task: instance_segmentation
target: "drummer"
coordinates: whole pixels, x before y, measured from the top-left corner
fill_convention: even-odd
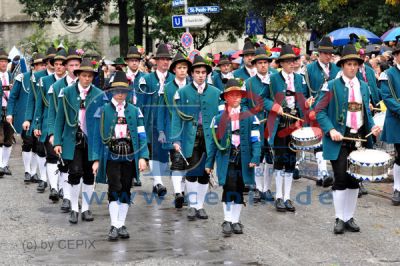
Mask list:
[[[388,110],[386,113],[386,118],[384,124],[381,140],[394,145],[396,152],[395,162],[393,170],[394,182],[394,191],[392,199],[392,203],[397,206],[400,205],[400,137],[399,133],[400,127],[400,78],[400,43],[397,44],[392,54],[395,58],[397,64],[381,74],[381,94],[384,102]]]
[[[360,228],[353,219],[357,201],[359,188],[359,181],[347,173],[347,159],[350,153],[356,149],[356,142],[345,140],[344,137],[357,138],[363,139],[371,131],[376,137],[381,131],[379,126],[375,126],[372,117],[369,107],[369,95],[368,84],[356,78],[359,66],[364,62],[357,53],[354,45],[349,44],[344,47],[342,54],[342,58],[337,62],[337,66],[341,67],[343,72],[341,77],[328,82],[321,90],[316,109],[317,115],[317,120],[321,127],[324,133],[323,142],[323,156],[325,160],[331,160],[334,176],[334,182],[332,187],[333,193],[333,200],[336,216],[336,220],[334,230],[334,234],[343,234],[345,230],[352,232],[359,232]],[[368,147],[372,147],[372,136],[369,136],[366,143]]]

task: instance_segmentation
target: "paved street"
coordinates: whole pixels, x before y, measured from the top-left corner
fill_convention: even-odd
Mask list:
[[[36,184],[24,185],[22,162],[20,158],[20,146],[15,146],[11,161],[12,176],[7,176],[0,181],[0,264],[87,264],[108,265],[112,263],[143,265],[183,265],[206,264],[255,265],[400,265],[400,208],[392,206],[387,198],[368,195],[360,199],[356,213],[357,221],[361,228],[361,233],[348,233],[337,236],[332,233],[334,214],[329,192],[315,187],[315,182],[304,178],[294,183],[292,196],[296,201],[297,212],[293,214],[289,213],[277,213],[271,204],[260,204],[244,208],[241,220],[245,227],[243,235],[235,235],[226,239],[220,233],[223,216],[221,203],[211,195],[209,205],[205,207],[210,217],[207,221],[187,222],[184,210],[176,211],[172,205],[172,193],[160,205],[146,197],[143,193],[151,191],[151,180],[143,180],[143,187],[136,189],[135,203],[128,213],[127,224],[131,239],[112,243],[106,240],[110,219],[108,214],[106,197],[100,202],[93,201],[93,210],[95,221],[90,223],[79,221],[78,225],[69,225],[67,214],[62,214],[59,209],[59,204],[52,204],[48,198],[48,190],[43,194],[36,193]],[[105,185],[96,185],[96,191],[99,198],[106,189]],[[173,184],[166,181],[170,193]],[[221,188],[214,191],[221,195]]]

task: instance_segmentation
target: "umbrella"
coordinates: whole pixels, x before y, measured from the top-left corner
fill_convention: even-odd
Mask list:
[[[336,46],[342,46],[348,44],[350,40],[349,35],[353,33],[359,36],[364,36],[368,39],[370,43],[381,43],[381,39],[378,36],[371,32],[367,30],[362,28],[350,27],[345,27],[347,28],[342,28],[334,31],[328,34],[330,36],[333,38],[333,45]]]
[[[236,50],[231,49],[229,50],[228,50],[222,53],[224,55],[230,56],[236,52]]]
[[[386,32],[381,36],[381,40],[384,42],[394,41],[396,40],[396,36],[400,35],[400,27],[395,27]]]
[[[371,45],[367,45],[365,49],[365,53],[369,54],[370,53],[377,53],[377,55],[380,51],[381,45],[373,44],[369,44]]]
[[[239,57],[240,57],[241,53],[242,55],[242,50],[240,50],[236,51],[233,55],[232,53],[231,58],[235,59]]]

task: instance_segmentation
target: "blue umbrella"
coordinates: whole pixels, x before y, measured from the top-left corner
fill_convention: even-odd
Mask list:
[[[328,34],[329,36],[333,37],[333,45],[336,46],[342,46],[348,44],[350,40],[349,35],[353,33],[359,36],[363,36],[367,38],[368,39],[370,43],[381,43],[381,41],[379,37],[373,33],[367,30],[362,28],[350,27],[345,27],[347,28],[342,28],[334,31]]]
[[[228,50],[222,53],[223,54],[229,56],[230,56],[236,52],[236,50],[231,49],[229,50]]]
[[[382,41],[385,42],[394,41],[396,40],[396,36],[400,35],[400,27],[395,27],[384,33],[381,37]]]

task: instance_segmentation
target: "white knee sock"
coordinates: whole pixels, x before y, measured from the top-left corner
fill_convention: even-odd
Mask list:
[[[47,182],[46,167],[46,158],[44,157],[39,157],[38,155],[38,163],[40,175],[40,179],[43,181]]]
[[[118,222],[119,206],[120,206],[117,201],[113,201],[109,202],[109,210],[111,222],[111,226],[118,228]]]
[[[317,152],[315,156],[316,156],[318,168],[318,175],[317,177],[319,180],[323,178],[324,175],[327,175],[327,164],[325,160],[323,158],[323,152]]]
[[[293,173],[289,173],[285,172],[285,176],[284,191],[284,201],[289,200],[290,200],[290,196],[292,184],[293,178]]]
[[[58,169],[57,164],[49,163],[46,164],[47,175],[50,185],[51,188],[56,190],[57,192],[58,190]]]
[[[63,189],[65,181],[65,175],[63,175],[62,176],[61,171],[60,172],[58,168],[57,174],[58,172],[57,176],[58,174],[58,188],[59,190]]]
[[[224,217],[224,221],[231,222],[232,222],[232,215],[234,202],[233,201],[231,202],[226,202],[228,203],[223,202]]]
[[[76,212],[79,212],[79,208],[78,204],[79,198],[79,194],[81,186],[80,184],[76,185],[70,185],[70,193],[71,209]]]
[[[262,192],[263,188],[263,164],[260,164],[260,165],[254,168],[255,174],[255,179],[256,187],[258,190]]]
[[[395,163],[393,169],[394,183],[393,187],[395,191],[396,190],[400,191],[400,166]]]
[[[342,221],[346,222],[352,218],[354,217],[354,215],[357,203],[359,189],[346,189],[346,199],[344,211],[344,220]]]
[[[242,204],[233,204],[232,209],[232,223],[238,223],[240,220],[240,215],[242,207]]]
[[[170,169],[169,164],[168,162],[164,163],[161,163],[160,161],[161,172],[161,176],[165,176],[168,177],[172,174],[171,173]]]
[[[129,207],[129,204],[125,203],[120,203],[119,207],[118,218],[118,222],[119,228],[125,225],[125,222],[127,215]]]
[[[71,186],[68,182],[68,178],[67,178],[64,183],[63,186],[64,199],[72,200],[71,199]],[[63,175],[66,173],[61,173],[61,175]],[[67,173],[66,175],[68,175]]]
[[[276,196],[277,200],[278,198],[282,199],[283,197],[282,189],[283,181],[283,176],[284,174],[282,170],[274,170],[274,174],[276,183]]]
[[[185,191],[186,181],[185,183],[185,178],[183,175],[181,182],[181,188],[183,194]]]
[[[205,198],[208,191],[209,184],[200,184],[199,182],[198,186],[197,203],[196,209],[198,210],[203,208],[204,206]]]
[[[12,146],[8,147],[3,146],[3,152],[2,150],[3,155],[2,160],[3,167],[5,167],[9,165],[9,161],[11,154],[12,150]]]
[[[87,185],[83,183],[82,186],[82,212],[89,210],[89,206],[92,195],[94,191],[94,185]],[[86,193],[86,197],[85,195]]]
[[[192,182],[186,181],[186,186],[188,198],[190,208],[191,207],[192,207],[196,208],[198,201],[198,194],[197,189],[198,191],[198,185],[199,185],[197,181],[196,182]]]
[[[37,173],[38,163],[38,158],[37,154],[32,152],[32,158],[30,164],[30,169],[31,173],[30,171],[31,176],[35,175]]]
[[[173,170],[172,173],[171,177],[173,185],[174,191],[174,193],[181,193],[183,190],[182,185],[181,187],[183,177],[184,175],[184,171],[177,171]]]
[[[153,178],[153,186],[155,186],[158,184],[163,184],[161,177],[162,173],[162,166],[160,162],[159,161],[151,160],[150,159],[149,163],[151,171],[151,174]]]
[[[344,212],[346,201],[346,194],[347,194],[346,190],[335,190],[333,191],[332,191],[335,214],[336,218],[338,218],[344,221]]]
[[[263,188],[263,192],[265,192],[271,189],[271,185],[273,172],[273,165],[271,164],[265,163],[264,171],[263,172],[264,184]]]
[[[31,166],[32,154],[31,150],[30,152],[24,152],[23,150],[22,155],[22,157],[24,166],[24,170],[26,174],[27,173],[31,174]]]

